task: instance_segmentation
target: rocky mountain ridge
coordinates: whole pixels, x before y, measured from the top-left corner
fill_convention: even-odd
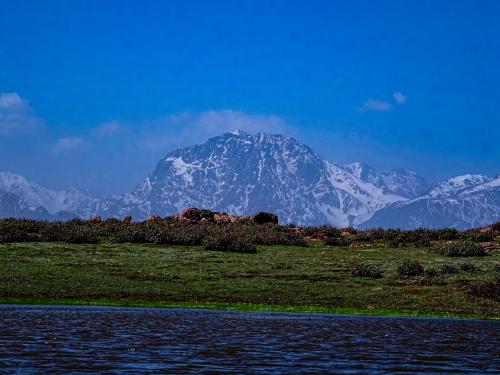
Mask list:
[[[86,218],[93,215],[108,217],[122,217],[130,214],[138,221],[152,214],[165,216],[176,213],[187,207],[202,207],[239,215],[247,215],[260,211],[269,211],[278,214],[281,223],[294,223],[302,225],[315,225],[328,223],[337,226],[387,226],[409,228],[420,226],[454,226],[461,228],[486,224],[500,218],[500,179],[481,175],[467,175],[455,177],[429,187],[425,180],[414,172],[399,168],[389,172],[380,172],[363,163],[340,165],[324,160],[309,147],[290,137],[258,133],[254,135],[237,131],[211,138],[205,143],[174,150],[161,159],[152,173],[143,180],[134,191],[102,199],[73,190],[52,191],[11,173],[0,173],[0,191],[19,197],[19,210],[7,211],[26,214],[41,209],[45,210],[51,219],[70,215]],[[26,206],[33,211],[25,211]]]

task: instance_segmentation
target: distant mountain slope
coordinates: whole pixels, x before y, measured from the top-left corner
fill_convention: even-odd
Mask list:
[[[75,189],[56,191],[48,189],[28,180],[24,177],[10,172],[0,172],[0,190],[18,195],[27,204],[33,207],[42,207],[52,215],[62,212],[71,212],[77,216],[86,217],[90,216],[99,204],[99,199],[91,197]]]
[[[360,226],[364,228],[375,227],[393,227],[410,228],[427,227],[431,228],[442,227],[454,227],[460,229],[464,229],[500,221],[500,176],[493,178],[481,175],[462,175],[436,184],[423,196],[404,202],[399,202],[382,209],[371,218]]]
[[[282,221],[309,225],[327,223],[341,226],[358,224],[369,218],[375,211],[388,204],[406,199],[370,182],[360,179],[339,166],[323,160],[308,147],[289,137],[263,134],[252,135],[237,131],[212,138],[205,143],[173,151],[160,161],[154,171],[133,193],[124,195],[114,202],[108,202],[103,214],[115,212],[125,213],[124,207],[128,207],[133,214],[145,217],[149,213],[164,215],[173,213],[190,206],[204,207],[231,212],[239,215],[250,214],[260,210],[276,212]]]
[[[425,180],[412,171],[398,169],[388,172],[380,172],[361,162],[342,165],[323,160],[307,146],[290,137],[279,135],[259,134],[253,135],[238,131],[211,138],[205,143],[174,150],[159,161],[155,169],[134,191],[104,199],[99,199],[75,190],[54,191],[40,186],[18,175],[6,172],[0,173],[0,189],[5,197],[0,203],[0,218],[21,213],[30,217],[66,218],[74,216],[85,218],[96,214],[106,217],[121,217],[131,214],[135,220],[143,220],[150,214],[171,215],[187,207],[202,207],[243,215],[251,214],[261,210],[271,211],[278,214],[282,223],[295,223],[303,225],[331,224],[336,226],[387,227],[415,228],[420,226],[435,227],[451,226],[462,228],[481,225],[500,220],[500,204],[499,179],[481,175],[463,175],[441,182],[429,188]]]
[[[0,190],[0,217],[24,218],[28,218],[42,220],[49,220],[53,218],[48,211],[44,208],[40,206],[35,207],[31,206],[25,201],[24,201],[16,194],[11,193]]]
[[[361,162],[357,162],[341,166],[348,172],[362,180],[370,182],[377,186],[382,188],[387,192],[393,193],[404,197],[410,199],[417,197],[424,193],[428,187],[427,181],[414,172],[406,169],[395,169],[389,172],[380,172]]]

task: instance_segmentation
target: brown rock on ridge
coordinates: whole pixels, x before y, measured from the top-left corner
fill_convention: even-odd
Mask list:
[[[182,220],[197,221],[201,219],[200,212],[200,210],[196,208],[185,208],[179,215],[179,216],[181,219]]]
[[[348,236],[356,233],[355,229],[351,227],[344,227],[346,228],[341,228],[340,231],[342,236]]]
[[[88,221],[91,223],[95,224],[103,222],[102,221],[102,220],[100,216],[93,216],[91,217],[90,217]]]
[[[159,216],[155,215],[149,215],[146,220],[147,222],[158,221],[162,220],[163,219]]]
[[[259,224],[263,224],[268,223],[278,224],[278,216],[272,213],[266,212],[259,212],[251,217],[251,219],[255,222]]]
[[[127,216],[121,221],[125,224],[130,224],[132,220],[132,216],[128,215],[130,216]]]
[[[222,212],[215,212],[213,216],[213,220],[216,222],[234,222],[240,219],[239,218],[239,217]]]
[[[491,242],[481,242],[480,245],[483,250],[487,253],[489,253],[494,250],[496,249],[496,247],[495,243]]]
[[[489,233],[493,232],[493,229],[491,225],[489,226],[487,226],[480,228],[479,232],[482,233]]]

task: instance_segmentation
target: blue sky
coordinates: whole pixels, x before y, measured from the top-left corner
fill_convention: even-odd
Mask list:
[[[11,170],[54,188],[73,186],[109,193],[129,190],[153,168],[159,158],[176,147],[204,141],[208,137],[237,127],[252,132],[288,133],[310,146],[324,157],[335,162],[364,161],[380,169],[410,167],[431,181],[464,173],[500,174],[500,1],[246,1],[31,1],[0,1],[0,170]]]

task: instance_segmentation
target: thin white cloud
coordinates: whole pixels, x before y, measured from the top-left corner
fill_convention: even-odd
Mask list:
[[[92,134],[97,137],[100,138],[107,137],[112,135],[116,133],[120,128],[120,124],[118,121],[114,120],[112,121],[106,122],[99,125],[93,129],[92,130]]]
[[[357,108],[357,111],[362,113],[365,112],[369,111],[382,112],[387,112],[392,110],[393,106],[390,102],[382,100],[371,98],[364,102],[362,106]]]
[[[393,97],[397,104],[402,104],[406,103],[407,99],[407,96],[402,93],[398,91],[393,93]]]
[[[84,143],[82,138],[78,137],[65,137],[60,139],[56,142],[52,148],[53,153],[58,154],[67,153],[78,149],[83,146]]]
[[[168,150],[172,148],[202,142],[211,137],[235,130],[241,130],[252,134],[261,132],[266,133],[272,133],[289,134],[293,133],[293,129],[281,117],[258,114],[251,114],[233,110],[226,109],[224,110],[212,110],[200,113],[184,113],[168,116],[158,121],[155,121],[141,126],[141,136],[138,137],[139,147],[150,151],[161,150]]]
[[[35,130],[43,123],[39,118],[35,116],[28,102],[16,93],[0,93],[0,135],[4,135],[27,132]]]

